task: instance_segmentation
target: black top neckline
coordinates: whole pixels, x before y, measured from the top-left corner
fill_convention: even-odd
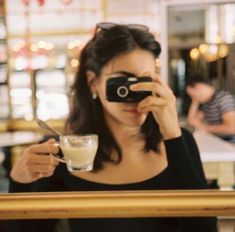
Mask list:
[[[76,176],[72,174],[68,171],[67,171],[69,176],[70,176],[76,180],[82,181],[82,182],[90,184],[104,186],[108,186],[112,187],[112,186],[116,187],[120,186],[129,186],[142,185],[155,180],[157,178],[159,178],[167,174],[168,168],[169,170],[169,165],[159,173],[155,175],[144,180],[134,182],[130,183],[116,183],[118,184],[113,183],[109,183],[94,181],[90,180],[80,177]]]

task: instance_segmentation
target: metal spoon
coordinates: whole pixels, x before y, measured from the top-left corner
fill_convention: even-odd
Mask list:
[[[60,132],[49,126],[46,122],[39,119],[37,119],[37,124],[38,124],[40,128],[51,131],[53,133],[59,136],[63,136],[64,135]]]
[[[60,132],[49,126],[46,122],[39,119],[37,119],[37,123],[39,127],[43,129],[48,130],[59,136],[63,136],[64,135]],[[54,156],[61,162],[65,163],[65,159],[64,161],[63,157],[60,156],[55,154],[51,154]],[[70,143],[72,142],[68,139],[68,140]]]
[[[63,136],[61,137],[65,136],[60,132],[48,125],[46,122],[39,119],[37,119],[37,124],[38,124],[40,128],[48,130],[55,134],[59,136]],[[72,143],[73,145],[73,140],[72,142],[70,138],[67,138],[67,139],[71,145]]]

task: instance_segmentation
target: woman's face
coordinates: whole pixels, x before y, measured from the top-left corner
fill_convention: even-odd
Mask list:
[[[114,58],[108,63],[103,67],[100,77],[95,81],[95,90],[103,106],[104,114],[106,121],[109,125],[113,123],[124,125],[130,127],[139,127],[143,124],[145,120],[147,115],[137,111],[137,103],[124,103],[110,102],[106,100],[106,81],[110,78],[122,76],[134,76],[138,77],[143,76],[153,76],[155,72],[155,59],[153,55],[149,52],[145,50],[140,49],[136,49],[130,52],[121,54]]]

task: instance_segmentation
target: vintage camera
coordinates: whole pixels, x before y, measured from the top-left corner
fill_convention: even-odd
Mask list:
[[[112,77],[114,78],[109,78],[106,83],[106,98],[108,101],[115,102],[124,102],[133,103],[138,102],[150,95],[153,93],[150,91],[131,91],[129,88],[130,85],[140,82],[151,82],[153,81],[151,77]]]

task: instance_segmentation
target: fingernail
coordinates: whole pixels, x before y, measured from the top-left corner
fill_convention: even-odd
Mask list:
[[[59,143],[55,143],[53,144],[55,147],[59,147],[60,146]]]

